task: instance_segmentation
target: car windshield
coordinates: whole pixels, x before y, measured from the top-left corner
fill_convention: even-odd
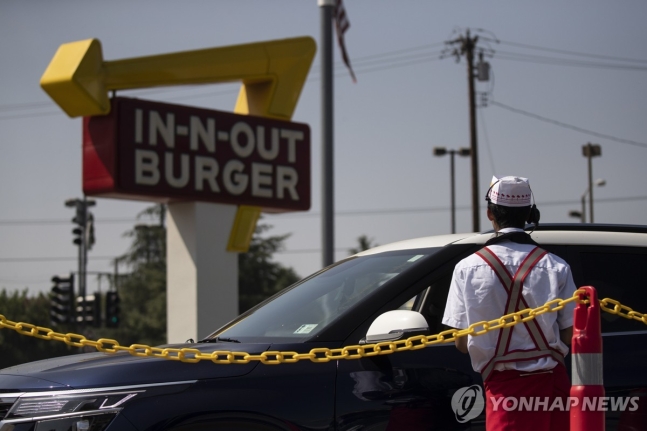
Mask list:
[[[394,279],[422,261],[428,256],[436,252],[439,248],[395,251],[347,259],[286,289],[259,306],[248,311],[219,331],[211,335],[208,339],[234,340],[239,341],[252,338],[266,338],[270,341],[281,339],[288,341],[298,341],[311,338],[344,313],[362,301],[390,280]]]

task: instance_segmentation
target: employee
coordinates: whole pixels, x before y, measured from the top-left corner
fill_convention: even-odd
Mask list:
[[[569,265],[562,259],[542,249],[523,229],[526,222],[539,224],[539,212],[534,204],[534,198],[527,178],[508,176],[499,179],[494,177],[486,195],[487,215],[496,233],[481,250],[460,261],[455,267],[443,320],[444,324],[457,329],[465,329],[475,322],[489,321],[519,310],[538,307],[554,299],[571,297],[576,289]],[[569,427],[569,412],[565,409],[571,385],[563,362],[572,334],[574,302],[557,312],[545,313],[525,323],[489,332],[483,335],[456,338],[456,346],[462,353],[469,353],[474,370],[482,374],[486,397],[486,427],[487,431],[518,430],[540,430],[567,431]],[[526,406],[520,406],[521,397],[526,397]],[[530,400],[532,408],[526,408]]]

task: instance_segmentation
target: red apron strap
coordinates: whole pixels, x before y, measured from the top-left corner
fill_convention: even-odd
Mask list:
[[[523,284],[530,272],[547,252],[536,246],[526,257],[514,275],[512,276],[496,254],[486,246],[477,253],[492,269],[499,279],[508,294],[505,310],[506,315],[520,310],[520,304],[524,304],[524,308],[528,308],[522,294]],[[518,351],[508,353],[513,327],[506,327],[501,329],[498,339],[495,354],[482,371],[485,380],[497,364],[495,363],[521,360],[528,360],[548,356],[552,356],[563,364],[563,357],[548,346],[545,337],[535,319],[524,323],[533,341],[535,348],[530,350]]]

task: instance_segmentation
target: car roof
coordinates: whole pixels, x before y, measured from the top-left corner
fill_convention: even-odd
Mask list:
[[[647,247],[647,226],[598,224],[543,224],[533,230],[531,226],[526,228],[536,242],[557,245],[599,245],[614,246]],[[483,244],[493,235],[493,231],[479,233],[466,233],[439,235],[410,239],[379,246],[359,253],[355,256],[365,256],[390,251],[441,247],[451,244]]]

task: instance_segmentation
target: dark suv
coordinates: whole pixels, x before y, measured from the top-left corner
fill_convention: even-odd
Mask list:
[[[270,366],[254,361],[244,364],[187,363],[119,354],[90,353],[25,364],[0,371],[0,431],[264,430],[484,430],[483,414],[467,422],[458,422],[450,401],[458,389],[482,383],[481,376],[472,370],[468,356],[459,353],[451,343],[392,354],[317,363],[307,360]],[[203,352],[222,351],[246,352],[257,355],[266,351],[308,352],[316,348],[336,348],[381,339],[405,337],[413,333],[381,316],[396,309],[414,311],[423,317],[427,328],[416,328],[431,335],[444,329],[441,323],[453,267],[462,258],[478,250],[492,233],[473,233],[420,238],[378,247],[335,263],[275,295],[197,343],[171,346],[197,349]],[[577,286],[594,285],[601,298],[610,297],[641,312],[647,311],[647,288],[643,273],[647,265],[647,227],[610,225],[542,225],[531,234],[541,246],[570,262]],[[647,326],[603,312],[604,360],[604,381],[607,395],[639,397],[637,411],[607,412],[607,430],[645,429],[647,422],[647,373],[640,371],[647,362]],[[376,318],[383,324],[377,335],[368,331]]]

